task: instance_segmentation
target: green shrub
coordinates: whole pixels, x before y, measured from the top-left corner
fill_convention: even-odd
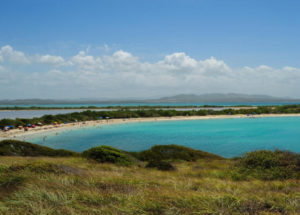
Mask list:
[[[147,165],[146,164],[146,168],[155,168],[159,170],[165,171],[169,171],[176,170],[176,168],[170,163],[165,161],[159,160],[154,161],[153,159],[153,161],[149,161]]]
[[[25,170],[36,173],[62,173],[62,170],[55,164],[50,163],[41,161],[33,161],[35,162],[31,162],[19,165],[20,164],[17,164],[13,165],[8,168],[7,167],[7,172],[16,172]]]
[[[100,163],[112,163],[124,165],[128,165],[132,164],[133,160],[130,155],[125,152],[122,151],[109,146],[101,146],[97,147],[94,147],[90,149],[83,152],[82,155],[87,158],[90,159],[94,160]]]
[[[256,151],[248,153],[236,161],[236,167],[233,172],[233,175],[243,177],[242,175],[245,175],[260,179],[269,180],[273,180],[277,179],[284,180],[282,179],[300,178],[300,154],[298,154],[286,151],[278,151],[280,150],[273,151],[265,150]]]
[[[62,157],[71,156],[78,156],[78,153],[66,150],[60,149],[56,150],[51,148],[30,143],[16,140],[2,140],[4,141],[0,141],[0,156],[51,156],[56,157],[60,156]]]
[[[235,110],[230,108],[225,110],[198,110],[200,111],[193,110],[187,111],[171,110],[173,109],[166,110],[156,109],[154,107],[144,106],[137,110],[131,110],[127,108],[121,107],[113,107],[116,108],[114,111],[94,111],[88,110],[80,112],[76,112],[63,114],[51,115],[47,115],[30,119],[0,119],[0,128],[1,129],[8,125],[16,126],[30,124],[35,124],[38,122],[45,124],[50,124],[54,122],[60,122],[58,123],[69,122],[81,121],[90,120],[96,120],[100,117],[119,118],[125,118],[148,117],[156,117],[187,116],[185,115],[193,116],[197,115],[201,116],[211,114],[209,115],[238,114],[251,114],[274,113],[300,113],[300,105],[285,105],[287,106],[265,107],[261,107]],[[4,109],[23,109],[25,108],[12,107],[1,108]],[[45,109],[40,107],[30,107],[26,109]],[[83,109],[87,107],[79,107]],[[157,108],[162,106],[157,106]]]
[[[217,159],[222,159],[222,157],[209,153],[198,150],[195,150],[187,147],[176,145],[156,145],[151,148],[151,149],[143,151],[137,154],[136,153],[137,158],[143,161],[162,160],[178,160],[191,161],[195,161],[198,159],[206,158]]]

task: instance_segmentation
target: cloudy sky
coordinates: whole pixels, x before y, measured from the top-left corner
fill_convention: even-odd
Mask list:
[[[200,94],[205,93],[230,93],[265,94],[300,98],[300,12],[300,2],[291,0],[258,0],[244,1],[228,0],[224,1],[212,0],[131,0],[127,1],[117,0],[104,1],[30,0],[2,0],[0,10],[0,99],[39,98],[150,98],[186,93]]]

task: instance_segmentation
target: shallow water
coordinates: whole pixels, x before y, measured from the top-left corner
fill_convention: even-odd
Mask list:
[[[156,144],[178,144],[213,153],[226,157],[232,157],[240,155],[243,153],[259,149],[275,149],[288,150],[300,153],[300,117],[269,117],[267,118],[256,118],[218,119],[196,120],[173,121],[146,122],[109,125],[104,125],[100,127],[93,127],[61,132],[57,135],[48,135],[43,141],[43,136],[27,139],[33,142],[55,148],[62,148],[80,152],[95,146],[106,145],[129,151],[139,151],[147,149]]]

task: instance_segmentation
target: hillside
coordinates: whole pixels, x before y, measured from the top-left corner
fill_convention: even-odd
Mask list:
[[[159,170],[143,161],[133,160],[132,164],[119,162],[132,156],[137,156],[109,147],[99,147],[86,151],[85,157],[37,157],[1,156],[0,163],[0,214],[6,215],[47,214],[67,214],[139,215],[161,215],[178,214],[182,215],[201,214],[300,214],[300,180],[289,174],[280,174],[286,169],[294,168],[299,155],[283,152],[260,151],[251,153],[241,159],[227,160],[187,148],[181,148],[183,152],[178,154],[177,146],[159,146],[144,152],[148,156],[141,156],[151,162],[158,157],[152,156],[150,152],[157,152],[162,153],[159,159],[168,159],[163,164],[167,163],[174,168]],[[91,158],[99,156],[107,159],[95,160]],[[267,178],[256,178],[262,176],[262,173],[266,173]],[[256,161],[259,161],[259,168],[255,169]],[[298,168],[293,174],[299,172]],[[170,161],[170,157],[176,159]],[[237,167],[242,164],[242,168]]]
[[[286,98],[282,97],[276,97],[265,95],[259,95],[237,94],[233,93],[225,94],[219,93],[216,93],[212,94],[203,94],[199,95],[191,94],[184,94],[167,97],[163,97],[154,101],[161,102],[185,102],[206,103],[222,103],[251,102],[287,102],[300,101],[299,99]]]
[[[265,95],[254,95],[231,93],[226,94],[220,93],[213,93],[209,94],[202,94],[198,95],[194,94],[183,94],[166,97],[159,98],[155,99],[112,99],[74,99],[72,100],[68,99],[64,100],[44,99],[27,99],[5,100],[0,100],[0,105],[34,105],[57,104],[102,104],[139,103],[145,103],[145,105],[148,103],[175,103],[173,102],[182,103],[219,103],[258,102],[300,102],[300,99],[291,98],[287,97],[276,97]]]

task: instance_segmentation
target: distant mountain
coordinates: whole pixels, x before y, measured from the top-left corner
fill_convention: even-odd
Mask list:
[[[130,103],[183,103],[246,103],[273,102],[292,102],[299,103],[300,99],[295,99],[287,97],[276,97],[265,95],[254,95],[242,94],[230,93],[226,94],[216,93],[211,94],[203,94],[199,95],[191,94],[182,94],[168,97],[164,97],[157,99],[144,99],[146,100],[138,99],[129,99],[109,100],[91,99],[65,100],[43,99],[28,99],[6,100],[0,100],[0,105],[30,105],[53,104],[107,104]]]
[[[216,93],[212,94],[204,94],[200,95],[190,94],[185,94],[177,95],[169,97],[165,97],[155,100],[151,100],[154,102],[184,102],[203,103],[217,103],[250,102],[300,102],[300,99],[294,99],[286,97],[287,98],[269,96],[267,95],[255,95],[241,94],[229,93],[227,94]]]

